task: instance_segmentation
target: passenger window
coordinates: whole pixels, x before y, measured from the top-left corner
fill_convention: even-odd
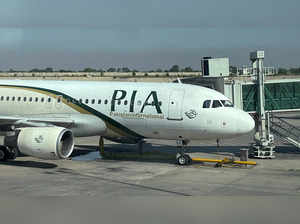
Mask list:
[[[25,97],[23,99],[25,103],[27,100],[27,98]]]
[[[18,97],[18,101],[21,101],[21,97]]]
[[[51,102],[51,98],[48,98],[48,102],[50,103]]]
[[[30,96],[29,101],[32,102],[32,97],[31,98]]]
[[[3,101],[4,100],[4,96],[1,96],[1,101]]]
[[[127,105],[128,101],[126,99],[124,102],[124,105]]]
[[[205,102],[204,100],[203,107],[204,108],[210,108],[211,102],[211,100],[206,100]]]
[[[12,101],[15,101],[15,96],[13,96],[12,99]]]
[[[8,97],[7,95],[6,100],[9,101],[9,96]]]
[[[108,100],[105,100],[104,103],[107,104],[108,102]]]
[[[41,102],[44,102],[44,98],[41,98]]]
[[[228,100],[221,100],[222,103],[224,107],[233,107],[233,104]]]
[[[98,102],[98,104],[101,104],[101,99],[99,99]]]
[[[116,104],[120,105],[121,104],[121,100],[118,100],[118,103]]]
[[[95,99],[92,99],[91,103],[94,104],[95,103]]]
[[[61,102],[61,98],[59,98],[61,97],[57,98],[57,102],[60,103]]]
[[[222,105],[219,100],[214,100],[212,106],[214,108],[222,107]]]
[[[159,102],[159,106],[162,106],[162,102],[160,100]]]
[[[79,103],[82,104],[83,100],[81,99],[79,99]]]
[[[38,97],[36,97],[35,100],[35,102],[38,102]]]
[[[88,104],[89,102],[88,98],[87,100],[86,98],[85,103]]]

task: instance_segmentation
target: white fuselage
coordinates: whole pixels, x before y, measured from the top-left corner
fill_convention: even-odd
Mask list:
[[[0,80],[0,115],[31,115],[84,114],[94,115],[105,122],[108,130],[103,135],[111,138],[122,137],[139,139],[144,138],[169,139],[177,139],[181,137],[187,139],[207,139],[230,138],[250,132],[254,127],[254,121],[246,112],[232,107],[203,107],[204,102],[208,100],[222,101],[228,101],[227,97],[216,91],[203,87],[177,83],[144,83],[122,82],[66,81],[41,81],[19,80]],[[76,136],[87,136],[79,131]]]

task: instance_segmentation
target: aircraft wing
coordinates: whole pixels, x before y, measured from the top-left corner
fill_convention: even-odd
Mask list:
[[[56,114],[47,115],[43,114],[45,115],[38,115],[22,116],[18,116],[0,115],[0,132],[10,131],[16,128],[27,127],[34,127],[53,126],[59,126],[67,128],[72,128],[74,124],[74,120],[70,118],[66,115]]]

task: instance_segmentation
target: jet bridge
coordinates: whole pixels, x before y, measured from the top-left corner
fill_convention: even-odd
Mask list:
[[[255,72],[257,76],[252,76],[204,77],[185,78],[181,82],[199,85],[214,89],[222,93],[229,98],[230,98],[236,107],[244,110],[250,113],[255,117],[258,128],[255,136],[254,151],[254,155],[259,158],[273,158],[275,157],[273,149],[275,146],[273,142],[273,134],[280,139],[293,145],[294,146],[299,148],[300,144],[300,132],[298,128],[275,115],[276,114],[282,112],[300,111],[300,76],[290,76],[286,75],[282,76],[265,76],[263,61],[264,59],[264,51],[256,51],[250,53],[250,61],[256,65]],[[273,116],[269,119],[270,112]]]

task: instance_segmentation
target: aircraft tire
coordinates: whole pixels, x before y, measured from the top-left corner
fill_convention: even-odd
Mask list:
[[[192,164],[192,160],[190,156],[187,154],[185,154],[184,157],[186,158],[187,162],[186,166],[187,165],[188,165]]]
[[[18,154],[18,149],[16,148],[11,148],[9,153],[8,158],[10,160],[15,160],[19,153]]]
[[[4,148],[0,148],[0,161],[6,161],[7,159],[7,152]]]
[[[177,163],[182,166],[189,164],[188,163],[188,158],[184,155],[180,155],[177,159]]]

